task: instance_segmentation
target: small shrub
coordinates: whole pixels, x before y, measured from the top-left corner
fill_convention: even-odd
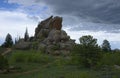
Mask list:
[[[76,72],[71,72],[65,75],[65,78],[98,78],[95,74],[88,72],[84,71],[80,72],[78,72],[74,71]]]
[[[116,53],[105,53],[103,56],[103,57],[100,62],[102,66],[103,65],[110,65],[108,66],[116,65],[120,65],[120,53],[118,52],[114,52]]]
[[[52,61],[53,58],[51,56],[43,54],[39,52],[14,52],[11,57],[10,57],[12,62],[24,62],[29,63],[27,62],[38,63],[47,63],[51,61]]]
[[[97,46],[93,47],[95,46],[85,46],[81,45],[78,45],[74,46],[74,47],[72,51],[72,54],[73,58],[77,58],[75,59],[79,61],[79,65],[80,64],[86,67],[90,68],[93,67],[91,68],[95,67],[96,67],[97,63],[99,62],[102,57],[102,53],[101,49]]]
[[[63,59],[57,59],[54,61],[54,65],[59,66],[61,66],[65,63]]]
[[[1,70],[6,69],[8,69],[9,66],[8,61],[5,57],[0,54],[0,68]]]
[[[52,49],[53,51],[58,50],[60,49],[60,45],[59,44],[55,44],[53,48],[52,46]]]
[[[33,43],[32,41],[31,48],[36,50],[38,47],[38,43],[40,42],[35,41]]]
[[[57,58],[56,60],[54,60],[53,64],[56,66],[61,67],[65,65],[68,65],[70,61],[70,60],[63,57],[61,57]]]
[[[96,78],[98,77],[94,77],[96,76],[87,72],[81,72],[80,74],[80,78]]]

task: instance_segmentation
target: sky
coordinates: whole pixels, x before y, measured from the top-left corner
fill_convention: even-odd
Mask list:
[[[33,36],[35,32],[35,28],[36,28],[39,22],[51,16],[51,15],[55,16],[59,16],[63,17],[63,28],[61,29],[65,30],[72,39],[76,39],[76,42],[79,43],[79,38],[84,35],[92,35],[93,37],[98,39],[98,44],[101,45],[104,39],[107,39],[110,43],[112,48],[119,48],[120,50],[120,0],[0,0],[0,44],[2,44],[8,32],[9,33],[10,33],[14,39],[17,37],[23,37],[26,29],[27,27],[29,32],[30,36]]]

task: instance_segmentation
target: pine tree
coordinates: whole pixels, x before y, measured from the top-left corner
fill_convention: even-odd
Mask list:
[[[111,46],[108,40],[105,39],[103,42],[102,46],[102,50],[106,52],[112,51],[111,50]]]
[[[90,47],[88,46],[94,46],[94,47],[98,46],[97,41],[98,40],[92,37],[94,36],[88,35],[84,36],[82,36],[79,40],[81,45],[86,46]]]
[[[97,39],[93,38],[93,36],[89,35],[85,35],[87,36],[82,36],[80,39],[80,45],[77,47],[79,48],[78,51],[79,51],[80,59],[85,67],[93,67],[97,65],[98,61],[100,61],[100,60],[102,56],[101,52],[101,48],[99,47],[97,43]]]
[[[12,36],[8,33],[5,39],[5,42],[1,45],[4,47],[9,48],[7,47],[12,47],[13,43],[13,41]]]
[[[29,40],[29,36],[27,28],[26,27],[26,31],[24,37],[24,41],[28,41]]]

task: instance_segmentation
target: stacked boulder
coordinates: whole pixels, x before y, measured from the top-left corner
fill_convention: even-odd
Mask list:
[[[39,45],[38,47],[39,49],[43,48],[42,49],[44,48],[46,53],[54,54],[58,55],[57,54],[59,55],[60,54],[69,54],[69,52],[75,43],[75,40],[70,39],[70,35],[69,37],[66,32],[63,30],[62,29],[62,17],[57,17],[59,16],[54,17],[52,16],[47,19],[39,23],[38,27],[35,29],[35,40],[39,41]]]
[[[67,55],[71,52],[70,51],[75,43],[75,40],[70,39],[70,35],[69,37],[66,32],[63,30],[62,29],[62,17],[57,17],[59,16],[54,17],[52,16],[48,18],[47,19],[40,22],[35,30],[35,35],[33,37],[29,37],[31,38],[27,41],[24,41],[24,39],[20,39],[16,45],[14,46],[18,49],[27,49],[32,48],[43,51],[46,53],[51,54],[58,55],[62,54]]]

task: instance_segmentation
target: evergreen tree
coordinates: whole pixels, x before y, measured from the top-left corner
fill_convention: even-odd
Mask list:
[[[108,40],[105,39],[103,42],[102,46],[102,50],[106,52],[112,51],[111,50],[111,46]]]
[[[5,39],[5,42],[1,45],[4,47],[9,48],[7,47],[12,47],[13,43],[13,41],[12,36],[8,33]]]
[[[98,40],[92,37],[94,36],[88,35],[84,36],[82,36],[79,40],[81,45],[86,46],[98,46],[97,41]]]
[[[26,27],[26,31],[24,37],[24,41],[28,41],[29,40],[29,36],[27,28]]]
[[[97,43],[97,39],[93,38],[93,36],[89,35],[85,35],[87,36],[82,36],[80,39],[80,45],[78,51],[79,49],[80,60],[81,60],[83,65],[87,67],[93,67],[97,65],[97,64],[100,60],[102,56],[101,48],[99,47]]]

